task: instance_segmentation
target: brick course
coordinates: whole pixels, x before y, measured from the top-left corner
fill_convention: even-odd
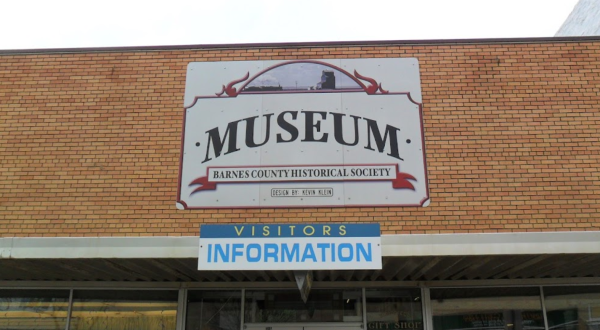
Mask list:
[[[600,220],[600,41],[572,41],[404,44],[387,43],[358,45],[256,46],[214,48],[66,52],[0,53],[0,236],[92,236],[197,235],[201,223],[338,222],[381,222],[383,234],[410,233],[501,232],[599,230]],[[359,57],[416,57],[420,60],[426,146],[431,203],[427,208],[346,208],[182,210],[175,209],[186,68],[188,62],[201,61],[343,58]]]

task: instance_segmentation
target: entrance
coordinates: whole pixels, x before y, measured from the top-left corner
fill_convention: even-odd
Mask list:
[[[222,291],[188,290],[187,297],[186,330],[319,330],[323,329],[334,330],[423,330],[421,289],[417,288],[376,289],[346,288],[344,289],[313,289],[305,303],[302,299],[298,289],[253,289]]]
[[[245,303],[244,324],[248,327],[260,324],[260,330],[267,330],[265,327],[272,327],[268,330],[317,330],[321,327],[344,326],[348,324],[361,326],[363,309],[361,289],[328,289],[314,290],[310,293],[307,303],[303,302],[297,289],[295,290],[245,290]]]
[[[303,324],[297,324],[266,323],[262,324],[247,324],[244,328],[247,330],[339,330],[362,330],[362,323],[346,323],[342,324],[338,323],[325,323]]]

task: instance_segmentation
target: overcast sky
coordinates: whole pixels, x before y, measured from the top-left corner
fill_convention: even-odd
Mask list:
[[[535,37],[552,37],[576,5],[577,0],[345,0],[293,0],[210,0],[185,1],[181,0],[146,1],[128,0],[4,0],[0,5],[0,49],[12,49],[171,45],[330,41],[490,38]]]

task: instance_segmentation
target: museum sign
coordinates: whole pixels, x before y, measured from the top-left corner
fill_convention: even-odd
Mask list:
[[[249,207],[426,206],[429,200],[423,132],[421,94],[418,60],[409,58],[355,59],[267,61],[209,62],[189,63],[185,95],[184,120],[177,207],[184,209]]]

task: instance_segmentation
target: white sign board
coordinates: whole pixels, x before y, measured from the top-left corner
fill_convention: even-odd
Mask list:
[[[382,262],[380,228],[380,224],[293,224],[247,225],[202,225],[200,229],[199,258],[198,270],[331,270],[354,269],[382,269]]]
[[[188,67],[185,97],[184,127],[178,193],[178,207],[186,209],[205,208],[297,207],[314,206],[427,206],[429,199],[423,132],[421,94],[418,60],[410,58],[358,59],[271,61],[208,62],[190,63]]]

